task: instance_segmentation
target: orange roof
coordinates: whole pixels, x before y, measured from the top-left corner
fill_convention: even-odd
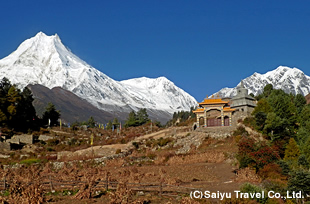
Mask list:
[[[200,109],[193,110],[193,113],[199,112],[203,112],[204,110],[204,108],[198,108]]]
[[[226,104],[229,102],[227,101],[223,101],[222,99],[218,98],[219,99],[209,98],[205,98],[203,102],[199,103],[200,105],[209,104]]]
[[[234,111],[236,110],[229,107],[224,107],[223,110],[224,111],[228,112],[233,111]]]

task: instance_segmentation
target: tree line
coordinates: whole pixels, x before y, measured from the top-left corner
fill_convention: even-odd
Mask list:
[[[32,92],[26,87],[22,90],[18,89],[16,85],[12,85],[10,81],[6,78],[3,78],[0,83],[0,126],[11,129],[11,130],[24,132],[28,131],[37,130],[41,127],[45,125],[50,121],[50,124],[53,125],[57,124],[57,122],[60,116],[60,112],[56,110],[54,105],[50,103],[47,106],[42,118],[39,118],[36,113],[35,109],[32,103],[34,99],[33,100]]]
[[[282,89],[274,89],[270,83],[264,87],[263,93],[255,97],[258,101],[251,117],[247,117],[243,122],[263,135],[264,140],[259,140],[254,137],[249,135],[245,130],[241,128],[237,129],[238,141],[238,153],[237,158],[239,162],[240,168],[250,167],[255,169],[258,174],[266,181],[264,188],[270,190],[281,192],[288,190],[302,191],[304,195],[310,194],[310,105],[306,104],[306,100],[304,96],[300,94],[285,93]]]
[[[151,121],[149,118],[146,108],[143,108],[136,112],[135,111],[131,111],[128,115],[127,120],[125,120],[124,127],[135,127],[143,125]],[[78,126],[85,125],[91,128],[97,127],[99,125],[98,124],[94,119],[92,116],[86,121],[82,122],[76,122],[71,125],[74,126]],[[113,121],[109,120],[105,125],[104,123],[104,129],[106,129],[108,130],[120,128],[121,124],[121,122],[117,119],[119,118],[114,118]],[[155,122],[157,126],[159,123],[159,122]]]

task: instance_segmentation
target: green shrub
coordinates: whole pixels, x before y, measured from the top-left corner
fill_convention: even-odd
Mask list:
[[[263,194],[261,193],[265,190],[260,187],[249,183],[245,183],[240,187],[240,191],[244,193],[256,193]],[[249,199],[255,200],[259,203],[265,203],[267,201],[268,197],[266,195],[265,198],[251,198]],[[265,195],[267,194],[266,192]]]
[[[46,150],[50,152],[55,151],[52,147],[47,147]]]
[[[2,190],[4,191],[0,191],[0,196],[9,196],[10,195],[10,191],[8,190]]]
[[[306,198],[306,194],[310,195],[310,173],[307,171],[303,170],[299,170],[297,171],[292,173],[288,181],[288,187],[287,189],[292,192],[294,191],[297,192],[302,191],[302,193]]]
[[[155,159],[156,155],[157,154],[152,153],[148,153],[147,156],[148,157],[153,160]]]
[[[151,140],[147,140],[145,144],[147,147],[152,147],[153,143],[153,139],[149,139]]]
[[[161,147],[165,146],[170,142],[173,140],[170,138],[161,138],[157,140],[157,145]]]
[[[29,165],[36,163],[41,163],[42,161],[42,160],[34,158],[29,158],[31,159],[27,159],[20,161],[20,164],[24,164]]]
[[[76,138],[72,138],[68,141],[68,145],[71,146],[78,144],[79,142]]]
[[[47,140],[47,145],[50,146],[54,146],[59,144],[61,142],[57,139],[49,139],[51,140]]]
[[[233,136],[240,136],[238,135],[244,136],[248,136],[249,134],[245,129],[243,126],[238,126],[236,130],[233,132]]]
[[[246,117],[243,121],[243,122],[246,126],[254,128],[256,124],[255,118],[253,117]]]

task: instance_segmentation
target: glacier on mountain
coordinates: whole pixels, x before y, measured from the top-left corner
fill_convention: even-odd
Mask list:
[[[36,36],[26,40],[12,53],[8,56],[0,60],[0,76],[8,78],[12,83],[18,85],[21,89],[29,84],[40,84],[49,88],[57,87],[61,87],[74,93],[78,96],[86,100],[95,106],[106,111],[135,110],[142,108],[165,111],[171,114],[176,111],[188,110],[193,106],[198,105],[195,99],[166,78],[162,77],[151,79],[145,77],[120,81],[116,81],[106,75],[88,64],[75,55],[63,45],[58,35],[47,36],[43,32],[39,32]]]

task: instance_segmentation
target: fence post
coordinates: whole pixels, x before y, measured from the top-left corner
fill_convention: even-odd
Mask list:
[[[53,186],[51,176],[49,176],[50,183],[50,187],[52,193],[53,191]]]
[[[4,190],[6,190],[6,177],[4,175],[4,180],[3,187],[4,185]]]
[[[106,178],[106,191],[108,191],[108,183],[109,185],[108,175],[109,173],[107,171]]]

